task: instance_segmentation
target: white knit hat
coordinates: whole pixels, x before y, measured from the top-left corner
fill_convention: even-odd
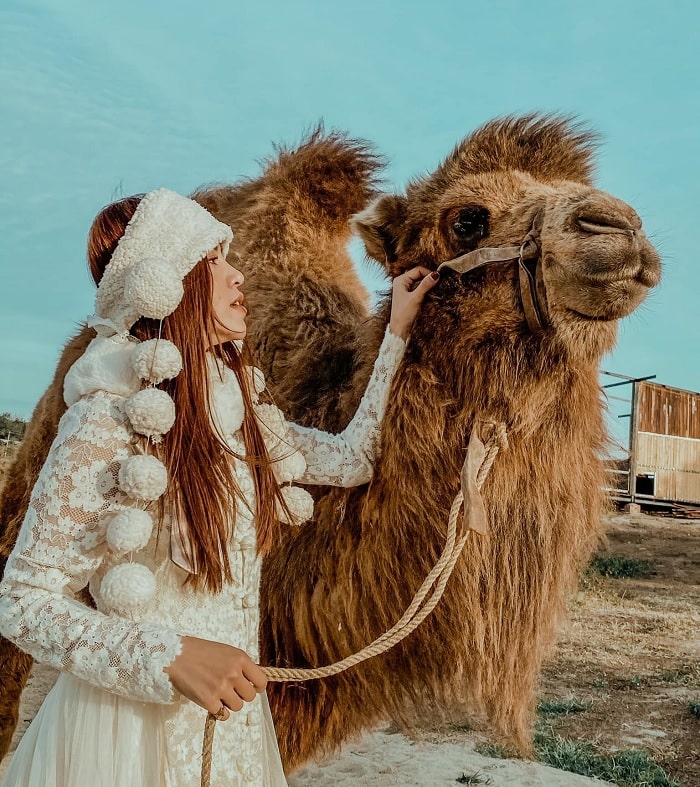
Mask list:
[[[176,377],[182,369],[181,353],[173,343],[159,338],[139,343],[131,342],[127,332],[140,317],[161,320],[174,312],[183,297],[183,278],[219,244],[225,257],[233,235],[231,229],[217,220],[196,202],[166,189],[159,189],[144,195],[105,269],[97,290],[94,315],[87,322],[99,333],[81,358],[69,370],[64,383],[64,397],[70,406],[95,381],[103,384],[105,368],[114,367],[120,381],[119,391],[126,395],[125,412],[135,433],[143,435],[153,442],[159,442],[175,421],[175,406],[170,396],[154,386],[164,380]],[[156,589],[156,581],[151,571],[143,564],[131,562],[114,566],[103,576],[101,591],[105,603],[127,617],[152,599]],[[120,489],[138,505],[145,506],[165,493],[168,483],[167,469],[160,460],[147,454],[138,454],[122,461],[118,481]],[[153,528],[152,516],[140,507],[119,511],[107,525],[107,543],[116,554],[134,553],[148,544]]]
[[[90,392],[107,389],[124,397],[124,411],[134,432],[157,444],[172,427],[176,418],[175,404],[167,392],[155,387],[164,380],[176,378],[183,366],[180,351],[172,342],[158,337],[139,343],[127,332],[140,317],[163,319],[175,310],[183,297],[183,278],[220,243],[225,256],[233,236],[230,228],[218,221],[197,203],[164,188],[148,193],[139,204],[106,268],[97,291],[94,314],[87,322],[99,333],[64,377],[64,398],[69,407]],[[119,489],[136,504],[123,506],[107,521],[106,536],[108,546],[116,556],[132,555],[149,544],[154,522],[147,508],[167,491],[168,471],[158,457],[139,452],[121,461],[118,477]],[[293,524],[300,524],[313,515],[313,500],[306,491],[290,484],[305,473],[306,463],[302,455],[292,449],[284,437],[286,429],[283,416],[274,406],[258,403],[258,396],[266,387],[261,370],[249,367],[251,394],[271,456]],[[105,573],[100,590],[104,604],[124,616],[130,616],[152,600],[158,586],[150,568],[131,559],[129,563],[118,563]],[[244,417],[244,401],[235,373],[215,359],[211,359],[210,414],[217,431],[227,440],[240,428]],[[183,570],[197,573],[187,547],[186,526],[175,517],[171,523],[171,559]]]
[[[111,327],[118,333],[126,331],[141,317],[163,319],[176,309],[183,295],[182,281],[195,265],[221,243],[225,257],[233,235],[230,227],[220,222],[196,202],[164,188],[147,193],[139,204],[105,270],[97,290],[94,318],[90,322],[96,329],[103,325]]]

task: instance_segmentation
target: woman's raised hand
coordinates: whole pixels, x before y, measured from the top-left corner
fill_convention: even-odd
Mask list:
[[[417,266],[405,272],[393,280],[391,313],[389,327],[392,333],[397,336],[406,339],[426,293],[432,289],[439,279],[439,274],[421,266]]]
[[[176,690],[192,701],[214,714],[224,711],[219,718],[224,720],[229,718],[229,711],[240,711],[245,702],[253,701],[257,693],[265,690],[267,679],[264,672],[243,650],[225,644],[186,636],[182,638],[182,649],[180,654],[165,670]]]

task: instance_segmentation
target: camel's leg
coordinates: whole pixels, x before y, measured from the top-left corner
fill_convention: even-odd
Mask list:
[[[346,676],[340,678],[330,678],[302,683],[280,684],[268,684],[268,694],[285,771],[289,774],[322,755],[331,753],[342,744],[362,733],[366,726],[378,721],[374,716],[373,708],[364,706],[364,693],[355,691],[351,679]],[[362,724],[357,724],[358,719],[362,720]]]

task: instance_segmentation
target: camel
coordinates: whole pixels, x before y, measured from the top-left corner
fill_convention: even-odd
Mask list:
[[[395,378],[381,432],[381,452],[371,484],[349,490],[317,489],[314,522],[288,531],[265,562],[262,583],[261,657],[264,665],[313,667],[331,663],[361,648],[396,622],[440,553],[469,438],[477,418],[504,423],[508,438],[483,487],[489,530],[468,542],[437,608],[415,632],[389,652],[330,679],[268,686],[284,763],[289,772],[388,718],[405,726],[440,709],[486,718],[496,733],[526,753],[530,748],[538,675],[579,574],[601,534],[603,459],[608,446],[597,370],[602,356],[614,346],[618,320],[630,314],[660,280],[660,258],[641,230],[641,220],[630,206],[592,186],[595,135],[566,118],[531,115],[493,120],[466,137],[433,173],[410,182],[404,194],[378,194],[377,179],[382,163],[365,142],[316,130],[296,149],[280,149],[258,178],[238,185],[207,188],[194,196],[235,231],[231,253],[245,274],[252,348],[276,402],[293,420],[335,431],[349,422],[363,392],[389,316],[388,295],[371,314],[368,296],[345,249],[352,230],[360,234],[368,254],[393,277],[418,263],[429,268],[482,247],[519,246],[534,227],[539,251],[532,282],[544,321],[533,327],[527,318],[517,261],[480,267],[464,275],[445,268],[413,327],[407,351]],[[0,554],[7,557],[62,410],[61,383],[65,371],[91,338],[87,328],[66,347],[51,385],[36,410],[0,502]],[[0,731],[7,747],[30,662],[5,641],[0,644],[0,666],[4,676]]]

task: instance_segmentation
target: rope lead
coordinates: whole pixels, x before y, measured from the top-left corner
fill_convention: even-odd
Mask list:
[[[473,529],[458,530],[459,513],[465,498],[464,492],[470,485],[465,472],[474,473],[473,479],[477,494],[467,492],[469,506],[483,506],[479,493],[500,449],[507,446],[505,426],[501,422],[479,421],[473,428],[462,474],[462,487],[455,497],[450,510],[445,547],[437,562],[424,581],[401,618],[393,627],[359,651],[337,662],[323,667],[303,669],[264,667],[269,682],[287,682],[312,680],[336,675],[364,661],[386,652],[404,639],[416,629],[434,609],[444,592],[447,582]],[[210,787],[210,779],[214,731],[217,719],[209,712],[205,725],[202,754],[201,787]],[[469,455],[474,453],[484,456],[478,467],[470,466]],[[479,431],[484,426],[490,433],[485,446],[481,441]],[[468,511],[461,520],[463,525],[468,522]]]

